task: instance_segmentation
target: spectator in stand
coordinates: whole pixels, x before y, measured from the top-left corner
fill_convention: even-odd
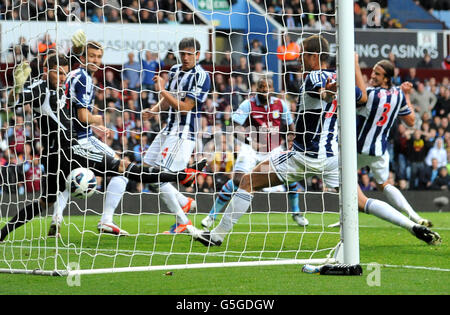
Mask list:
[[[153,78],[164,66],[164,62],[158,59],[158,53],[153,53],[147,50],[145,54],[145,58],[140,59],[143,72],[142,77],[142,85],[143,89],[148,90],[154,90],[154,85]],[[140,57],[140,52],[139,55]]]
[[[428,112],[431,117],[432,111],[433,109],[436,104],[437,100],[436,96],[425,88],[425,86],[422,82],[418,82],[417,85],[417,89],[412,91],[411,96],[411,103],[415,105],[416,110],[418,111],[420,116],[422,116],[424,112]]]
[[[388,56],[389,61],[393,64],[394,64],[394,66],[398,68],[402,68],[401,64],[397,59],[394,53],[391,51]]]
[[[181,24],[194,24],[194,14],[191,12],[187,12],[185,13],[184,11],[180,11],[176,13],[181,13],[183,17]],[[182,3],[178,1],[177,3]]]
[[[258,62],[263,62],[263,59],[267,52],[267,50],[262,44],[259,40],[254,39],[253,41],[252,39],[251,45],[248,49],[249,55],[249,61],[250,65],[256,64]]]
[[[422,60],[420,60],[416,66],[416,68],[421,69],[429,69],[433,68],[433,63],[431,57],[428,52],[426,52]]]
[[[24,55],[22,53],[21,47],[18,45],[14,45],[14,47],[12,48],[10,48],[10,52],[7,57],[7,63],[11,64],[18,65],[24,61],[26,61],[26,59]]]
[[[134,58],[135,56],[133,52],[128,53],[128,62],[123,65],[122,76],[122,80],[127,82],[128,89],[135,90],[139,90],[141,86],[141,66],[140,62],[135,61]]]
[[[122,19],[121,18],[120,11],[121,13],[120,9],[117,8],[119,7],[107,7],[105,9],[107,16],[108,22],[111,23],[121,23]],[[107,8],[109,8],[109,11],[106,11]]]
[[[431,166],[426,166],[423,170],[420,176],[418,189],[423,190],[431,189],[432,184],[437,177],[439,172],[439,168],[437,159],[433,158],[431,161]]]
[[[417,84],[421,81],[417,78],[416,69],[417,68],[410,68],[408,74],[404,79],[403,82],[411,82],[413,85],[416,90],[417,88]]]
[[[441,167],[440,169],[439,167],[438,175],[433,182],[431,186],[431,189],[436,190],[446,190],[446,191],[450,189],[450,176],[446,167]]]
[[[427,155],[425,159],[425,163],[427,166],[431,166],[432,160],[436,159],[438,163],[438,167],[445,167],[447,164],[447,153],[444,147],[443,140],[442,138],[437,138],[435,141],[434,146],[429,150]]]
[[[140,141],[135,145],[133,149],[134,155],[134,161],[138,163],[141,163],[143,155],[145,154],[145,152],[149,147],[148,137],[146,133],[143,133],[140,138]]]
[[[360,178],[359,185],[362,191],[371,191],[375,190],[374,184],[371,180],[367,172],[367,170],[363,169],[361,172]]]
[[[255,64],[255,66],[253,72],[251,72],[250,77],[251,84],[253,84],[259,81],[259,79],[264,77],[271,78],[272,78],[273,74],[273,73],[269,71],[265,71],[264,68],[263,64],[260,62],[259,62]]]
[[[95,9],[93,14],[91,17],[91,22],[96,23],[104,23],[108,22],[108,20],[106,16],[102,7],[99,7]]]
[[[250,70],[249,66],[247,62],[247,57],[245,56],[241,56],[239,59],[239,65],[234,68],[233,71],[235,76],[239,76],[242,77],[242,81],[248,86],[250,84],[249,81],[249,76]]]
[[[140,19],[141,23],[157,23],[157,16],[156,9],[153,8],[154,4],[154,1],[150,0],[147,2],[147,6],[141,9],[140,12]],[[152,8],[154,9],[149,9]]]
[[[408,142],[407,150],[408,154],[407,156],[411,167],[410,183],[409,188],[414,190],[418,188],[418,180],[420,175],[423,171],[425,167],[424,160],[432,144],[425,139],[420,130],[416,129],[412,137]]]
[[[56,44],[51,38],[49,33],[45,33],[43,37],[39,42],[37,48],[37,50],[40,55],[44,55],[47,54],[50,49],[54,49],[56,48]]]
[[[120,84],[116,79],[113,71],[111,70],[107,70],[105,73],[105,88],[112,88],[117,90],[120,88]],[[105,93],[106,95],[106,92]]]
[[[220,61],[220,65],[222,66],[231,67],[232,65],[232,55],[230,51],[228,49],[223,56],[222,60]]]
[[[10,151],[13,155],[17,156],[25,153],[25,144],[27,141],[27,133],[24,122],[24,116],[17,116],[13,126],[8,130],[9,141]]]
[[[282,15],[282,18],[283,26],[289,29],[294,28],[297,26],[296,20],[293,15],[294,13],[294,11],[292,7],[285,7],[285,14]]]
[[[24,169],[25,175],[26,191],[29,193],[39,192],[41,187],[40,188],[41,180],[41,175],[44,171],[44,167],[40,162],[39,156],[34,156],[31,161],[29,161],[25,162]]]
[[[13,1],[12,6],[14,10],[18,14],[18,18],[22,21],[37,20],[37,10],[36,3],[35,1],[21,0],[17,0]]]
[[[214,62],[213,60],[213,56],[212,52],[208,51],[205,51],[205,55],[204,59],[199,62],[199,63],[202,67],[207,66],[213,66]]]
[[[392,78],[392,84],[396,86],[400,86],[402,82],[402,79],[400,75],[400,69],[397,67],[395,67],[394,70],[394,76]]]
[[[167,53],[163,62],[167,67],[169,67],[173,66],[173,65],[178,63],[175,55],[172,49],[169,49],[167,52]]]
[[[317,30],[325,31],[334,29],[333,28],[326,15],[323,14],[319,16],[319,20],[315,23],[314,28]]]
[[[122,23],[139,23],[138,10],[133,9],[130,7],[122,7]]]
[[[439,93],[437,97],[437,101],[434,109],[435,113],[436,116],[441,117],[446,117],[450,112],[450,89],[444,85],[439,86]]]
[[[395,133],[393,142],[394,152],[394,161],[396,173],[397,178],[401,187],[406,187],[407,178],[408,158],[407,160],[408,150],[408,142],[411,136],[412,129],[407,129],[403,123],[399,123],[397,129]]]

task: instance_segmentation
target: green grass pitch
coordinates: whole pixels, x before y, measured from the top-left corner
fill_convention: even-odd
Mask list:
[[[79,286],[69,286],[65,277],[0,274],[0,294],[149,294],[182,295],[213,294],[221,295],[302,294],[448,294],[450,290],[450,251],[448,245],[450,234],[450,213],[423,213],[424,217],[432,220],[435,225],[434,229],[444,239],[442,245],[430,246],[419,240],[406,231],[369,215],[360,214],[360,254],[364,272],[362,277],[321,276],[302,273],[300,265],[187,269],[174,270],[171,276],[165,275],[165,271],[134,272],[81,276]],[[84,269],[99,268],[213,262],[227,262],[289,258],[322,258],[336,245],[339,238],[339,231],[326,226],[338,220],[338,215],[331,213],[324,214],[312,213],[308,215],[311,225],[304,229],[297,226],[288,214],[261,213],[243,217],[221,247],[208,249],[185,235],[161,235],[173,222],[174,218],[170,215],[122,215],[115,220],[133,236],[119,237],[96,234],[97,216],[76,216],[66,217],[62,229],[62,237],[58,239],[45,237],[51,218],[38,218],[11,234],[5,243],[0,244],[0,268],[55,269],[63,269],[68,262],[76,262]],[[373,269],[367,268],[371,262],[381,265],[379,281],[375,285],[370,281]],[[194,225],[199,226],[203,215],[191,215]],[[5,217],[0,223],[5,224]]]

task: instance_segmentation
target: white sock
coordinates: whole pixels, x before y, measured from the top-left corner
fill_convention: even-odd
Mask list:
[[[59,224],[62,222],[64,209],[66,208],[68,201],[69,196],[69,192],[66,188],[66,190],[62,192],[58,192],[57,199],[53,206],[54,211],[53,214],[52,219],[52,223],[56,223]]]
[[[165,185],[168,193],[169,191],[175,195],[177,199],[180,206],[183,207],[188,203],[188,198],[185,196],[174,187],[171,183],[168,183],[164,185],[164,187]]]
[[[402,194],[395,186],[391,185],[387,185],[384,189],[384,191],[383,191],[389,202],[393,207],[400,211],[402,211],[408,214],[409,218],[413,221],[417,223],[421,218],[413,209],[406,199]]]
[[[177,223],[184,224],[188,224],[189,220],[183,210],[179,203],[177,198],[177,194],[173,191],[176,190],[172,185],[168,184],[165,184],[160,186],[160,194],[161,198],[165,204],[166,204],[170,211],[176,215],[177,217]]]
[[[405,228],[411,232],[412,232],[412,229],[416,224],[391,206],[385,202],[375,199],[368,199],[366,204],[364,210],[367,214],[371,214],[377,217],[394,224],[401,227]]]
[[[103,212],[101,220],[102,223],[113,223],[113,217],[115,210],[119,204],[122,198],[125,191],[126,191],[126,187],[128,183],[128,179],[122,176],[116,176],[112,177],[107,187],[105,199]]]
[[[226,235],[231,231],[233,227],[238,221],[247,211],[251,204],[252,199],[253,195],[242,189],[238,189],[225,210],[222,218],[220,222],[211,232],[211,236],[214,241],[223,241]]]

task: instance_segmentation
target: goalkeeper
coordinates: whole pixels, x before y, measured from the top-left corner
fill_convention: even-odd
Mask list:
[[[199,171],[204,168],[207,161],[203,160],[179,173],[162,171],[157,167],[147,167],[135,164],[125,160],[120,160],[103,153],[89,151],[79,145],[76,132],[72,127],[73,123],[72,111],[70,102],[65,103],[63,86],[68,72],[69,63],[65,56],[53,54],[48,56],[44,65],[44,72],[43,77],[32,82],[27,82],[31,69],[28,63],[21,63],[14,71],[14,86],[8,97],[8,106],[15,107],[30,104],[34,115],[41,129],[41,143],[43,148],[41,162],[44,166],[45,172],[41,179],[42,194],[40,198],[22,208],[0,231],[0,241],[4,240],[8,234],[29,221],[35,216],[55,203],[58,193],[64,190],[66,186],[66,179],[71,170],[78,167],[87,167],[93,170],[96,175],[121,175],[132,180],[146,183],[169,182],[177,181],[186,186],[191,186],[195,181]]]

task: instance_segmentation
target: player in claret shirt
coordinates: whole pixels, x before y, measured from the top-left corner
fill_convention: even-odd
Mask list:
[[[261,162],[269,158],[269,154],[276,154],[281,152],[287,150],[291,143],[285,138],[286,134],[282,130],[288,130],[288,135],[293,136],[293,132],[295,128],[294,122],[290,111],[285,101],[272,95],[273,93],[273,81],[269,78],[261,77],[257,83],[257,87],[256,94],[249,99],[242,102],[236,111],[232,115],[234,134],[240,143],[240,148],[233,172],[233,178],[227,181],[222,188],[208,216],[202,220],[202,226],[208,229],[212,226],[217,216],[223,209],[231,199],[232,195],[238,188],[243,175],[252,171],[255,166]],[[299,184],[295,182],[288,185],[288,200],[290,208],[293,213],[293,218],[300,226],[304,226],[308,225],[308,221],[300,212],[297,192]]]

